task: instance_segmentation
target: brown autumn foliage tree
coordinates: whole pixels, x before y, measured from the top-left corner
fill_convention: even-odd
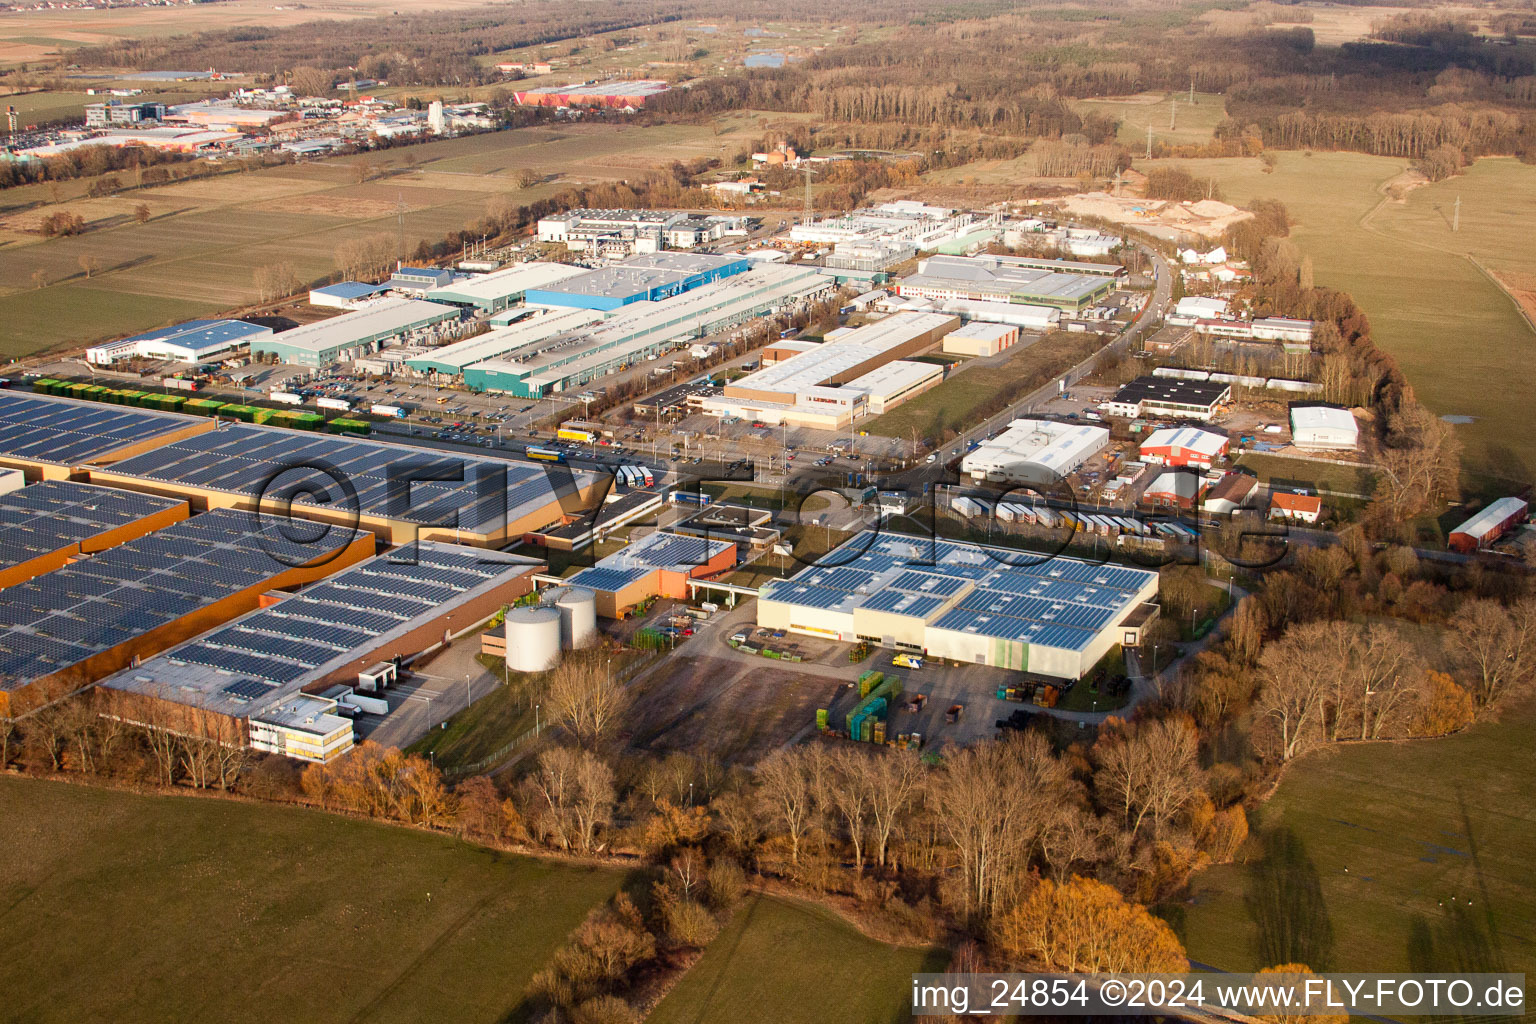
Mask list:
[[[1117,972],[1178,973],[1188,969],[1187,957],[1173,930],[1142,907],[1128,901],[1109,884],[1075,875],[1064,882],[1041,880],[1017,905],[1003,913],[993,925],[993,944],[1014,963],[1070,972]]]

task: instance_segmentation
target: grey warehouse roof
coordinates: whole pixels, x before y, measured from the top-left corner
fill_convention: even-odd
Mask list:
[[[269,497],[291,496],[295,504],[315,506],[330,504],[366,515],[486,533],[559,500],[563,495],[586,484],[591,475],[527,463],[476,457],[459,457],[424,448],[302,433],[276,428],[231,423],[115,465],[113,473],[255,497],[270,480]],[[356,494],[355,504],[339,480],[349,481]],[[430,481],[433,474],[457,479]],[[494,477],[504,473],[504,481],[498,488]],[[316,488],[316,494],[303,493],[305,485]]]
[[[186,428],[194,422],[188,418],[96,403],[0,391],[0,457],[64,465],[77,465],[89,462],[120,448],[163,434]]]
[[[202,514],[0,592],[0,687],[12,688],[77,663],[235,593],[258,586],[293,567],[327,558],[351,538],[287,539],[276,522],[247,511],[221,510]]]
[[[56,551],[166,510],[185,505],[183,501],[65,481],[44,481],[0,496],[0,567],[10,567]]]
[[[425,541],[358,563],[267,608],[250,613],[103,681],[105,687],[142,693],[240,717],[267,712],[301,688],[374,649],[433,620],[453,613],[460,605],[541,565],[538,560],[438,542]]]

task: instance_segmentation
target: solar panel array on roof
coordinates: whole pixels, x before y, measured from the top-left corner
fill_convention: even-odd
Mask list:
[[[271,519],[243,511],[219,510],[202,514],[0,592],[0,686],[12,688],[76,663],[236,593],[262,585],[292,567],[324,558],[346,545],[348,538],[327,538],[303,543],[284,538]]]
[[[827,565],[807,567],[791,579],[767,584],[760,592],[760,598],[823,610],[852,611],[857,608],[927,619],[938,612],[930,628],[961,631],[1075,650],[1083,649],[1098,632],[1122,616],[1155,572],[941,540],[864,532],[826,556]]]
[[[0,566],[14,566],[57,551],[186,503],[180,501],[67,481],[44,481],[0,496]]]
[[[189,426],[191,420],[124,407],[0,391],[0,456],[36,462],[63,465],[77,465],[89,462],[122,447]]]
[[[514,521],[558,500],[557,484],[561,477],[545,465],[453,456],[431,450],[228,423],[213,431],[180,441],[116,465],[112,471],[134,477],[250,496],[290,497],[296,505],[328,506],[399,521],[482,532],[493,532],[509,518]],[[355,501],[341,483],[344,479],[356,492]]]
[[[606,592],[615,592],[632,583],[649,575],[652,570],[645,568],[615,568],[603,566],[592,566],[582,570],[565,582],[571,585],[576,585]]]
[[[408,561],[388,554],[351,567],[276,604],[180,646],[163,656],[175,663],[193,664],[277,683],[289,683],[338,658],[349,656],[383,633],[434,614],[441,605],[506,573],[508,563],[475,559],[460,548],[428,542],[419,543]],[[151,662],[137,671],[153,676],[155,667]]]

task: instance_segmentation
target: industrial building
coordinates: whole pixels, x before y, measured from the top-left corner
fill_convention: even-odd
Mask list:
[[[532,575],[544,565],[536,560],[436,542],[424,542],[365,560],[107,678],[98,690],[102,712],[127,720],[173,728],[207,729],[211,720],[221,720],[218,735],[264,750],[311,762],[328,762],[352,747],[353,725],[341,712],[353,688],[371,689],[369,667],[412,657],[486,621],[506,605],[533,591]]]
[[[1047,306],[1074,313],[1093,305],[1110,293],[1116,286],[1115,279],[1094,273],[1041,269],[1037,261],[1007,256],[940,256],[929,257],[919,262],[916,273],[898,282],[897,293],[904,297],[941,301],[958,300]],[[1064,262],[1063,268],[1075,266]]]
[[[1202,510],[1213,515],[1231,515],[1248,506],[1257,492],[1258,482],[1256,477],[1241,472],[1232,472],[1225,476],[1206,492],[1201,503]]]
[[[849,540],[817,565],[806,568],[788,580],[770,582],[760,590],[757,625],[851,642],[858,641],[960,661],[1072,679],[1080,678],[1116,645],[1137,646],[1148,615],[1142,608],[1158,594],[1157,572],[931,538],[865,531]]]
[[[352,281],[345,281],[310,289],[308,297],[308,304],[324,308],[355,309],[378,296],[388,289],[386,285]]]
[[[934,307],[939,311],[959,316],[967,320],[1009,325],[1022,330],[1037,331],[1053,330],[1059,326],[1062,310],[1049,306],[1014,303],[960,299],[938,300],[929,301],[910,299],[909,301]]]
[[[432,538],[495,548],[581,511],[597,500],[598,474],[555,466],[477,456],[461,457],[423,448],[223,421],[216,430],[162,446],[92,474],[92,482],[185,498],[197,508],[254,509],[259,499],[267,510],[291,501],[292,515],[337,527],[330,533],[371,532],[396,545]]]
[[[1019,339],[1019,328],[1014,325],[981,321],[973,321],[963,325],[945,336],[943,343],[943,352],[949,354],[982,357],[993,356],[1013,346]]]
[[[916,250],[929,249],[1001,223],[1001,214],[980,214],[948,208],[928,206],[912,200],[899,200],[792,227],[790,237],[796,243],[833,244],[856,242],[877,242],[909,245]]]
[[[33,478],[63,480],[85,467],[109,465],[172,442],[212,430],[216,426],[212,419],[174,415],[69,399],[0,391],[0,466],[19,468]]]
[[[463,308],[486,314],[494,314],[523,301],[527,290],[547,287],[587,273],[587,268],[556,263],[528,262],[481,275],[473,276],[427,291],[425,297],[431,301]]]
[[[729,541],[658,531],[634,542],[568,578],[566,584],[589,589],[595,593],[597,613],[608,618],[619,618],[640,602],[654,597],[689,598],[688,580],[708,579],[736,567],[738,555],[736,544]]]
[[[269,327],[240,320],[218,319],[214,320],[196,320],[148,332],[103,345],[89,347],[86,352],[86,360],[94,364],[103,365],[130,358],[159,359],[190,363],[225,357],[257,340],[270,337],[275,332]]]
[[[464,366],[462,373],[465,385],[473,390],[537,398],[594,381],[635,362],[651,358],[712,333],[733,329],[759,318],[806,306],[835,288],[832,282],[809,267],[762,265],[663,302],[636,302],[606,319],[581,328],[529,342],[499,356]]]
[[[1359,427],[1354,417],[1348,410],[1331,406],[1311,405],[1293,405],[1290,410],[1292,433],[1292,443],[1299,448],[1314,450],[1352,450],[1359,446]]]
[[[1144,490],[1141,498],[1143,505],[1190,510],[1198,505],[1206,488],[1203,480],[1193,469],[1174,468],[1158,474]]]
[[[722,395],[701,398],[697,404],[706,412],[721,416],[734,415],[766,422],[839,429],[866,415],[886,410],[942,381],[942,367],[926,363],[897,362],[933,349],[960,324],[958,318],[934,313],[901,313],[871,323],[818,345],[774,346],[783,357],[770,362],[766,354],[761,369],[725,386]]]
[[[11,587],[80,559],[133,540],[187,518],[190,509],[185,501],[150,496],[68,481],[45,481],[0,494],[0,589]]]
[[[537,346],[548,339],[600,323],[607,315],[597,310],[571,309],[546,312],[538,311],[529,317],[507,326],[493,329],[489,332],[433,349],[404,360],[405,366],[420,373],[446,375],[452,377],[462,376],[466,367],[489,360],[509,357],[513,354]]]
[[[589,106],[616,109],[641,109],[651,99],[667,91],[669,83],[659,80],[624,80],[601,84],[593,83],[543,87],[513,92],[514,101],[522,106],[576,107]]]
[[[540,287],[525,289],[525,299],[528,304],[612,311],[633,303],[662,301],[696,288],[748,270],[751,264],[743,257],[685,253],[653,253],[632,257],[614,265],[586,272]]]
[[[458,307],[403,298],[386,298],[333,318],[301,326],[251,342],[252,357],[275,356],[282,362],[315,368],[326,368],[341,362],[364,357],[391,344],[404,343],[440,324],[457,322],[462,314]]]
[[[1226,456],[1229,446],[1229,438],[1224,435],[1192,427],[1158,429],[1140,443],[1141,458],[1149,463],[1171,467],[1195,467],[1209,469],[1215,461]]]
[[[745,233],[750,219],[737,215],[719,215],[694,212],[626,209],[608,210],[578,208],[540,219],[537,226],[539,241],[565,245],[572,250],[614,256],[660,252],[666,248],[683,249],[720,240],[730,233]]]
[[[0,715],[15,714],[34,703],[74,691],[258,606],[262,594],[277,589],[308,583],[374,554],[375,540],[371,535],[309,537],[297,542],[285,535],[285,522],[272,517],[222,510],[196,516],[0,591]]]
[[[1494,501],[1451,531],[1448,537],[1449,549],[1465,554],[1487,547],[1526,521],[1528,514],[1528,504],[1525,500],[1513,497],[1504,497]]]
[[[963,457],[960,469],[976,481],[1049,487],[1058,483],[1081,467],[1087,460],[1105,449],[1110,441],[1110,432],[1106,428],[1035,419],[1014,419],[1002,433],[982,443]]]
[[[1160,416],[1207,421],[1215,417],[1221,409],[1231,402],[1231,384],[1222,381],[1182,379],[1152,376],[1142,376],[1121,387],[1113,397],[1101,407],[1110,415],[1132,419],[1148,416]]]

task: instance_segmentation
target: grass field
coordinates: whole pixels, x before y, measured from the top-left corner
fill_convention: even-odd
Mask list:
[[[1212,141],[1216,127],[1226,116],[1224,100],[1220,94],[1195,92],[1195,104],[1189,105],[1187,91],[1174,94],[1146,93],[1129,96],[1074,100],[1070,105],[1081,116],[1095,114],[1112,116],[1120,120],[1118,136],[1120,142],[1136,151],[1145,152],[1148,125],[1153,129],[1154,141],[1175,145],[1197,144]]]
[[[83,119],[85,106],[92,103],[105,102],[108,97],[87,95],[82,86],[80,91],[43,91],[4,96],[0,96],[0,106],[15,106],[22,124],[40,124],[59,119]],[[156,102],[168,104],[186,103],[212,96],[221,96],[229,91],[229,83],[208,83],[177,83],[175,89],[164,91],[149,91],[121,102]],[[122,83],[137,88],[148,83]]]
[[[1536,817],[1527,796],[1536,782],[1536,762],[1529,753],[1536,706],[1528,702],[1496,722],[1482,723],[1455,737],[1404,743],[1347,746],[1311,754],[1292,767],[1274,797],[1260,811],[1253,830],[1288,829],[1300,840],[1285,856],[1211,869],[1195,877],[1193,903],[1173,915],[1194,960],[1237,972],[1261,965],[1256,944],[1290,926],[1331,954],[1331,969],[1365,971],[1423,969],[1426,963],[1440,969],[1532,971],[1536,965]],[[1282,890],[1294,897],[1282,914],[1251,914],[1244,900],[1251,887],[1284,878],[1293,882]]]
[[[948,962],[942,950],[895,947],[867,938],[829,912],[812,906],[765,897],[751,899],[691,970],[647,1018],[649,1024],[703,1024],[731,1020],[749,1020],[763,1024],[886,1024],[909,1019],[911,973],[942,971]]]
[[[637,169],[737,148],[755,124],[745,117],[734,120],[720,136],[709,126],[665,126],[655,129],[594,124],[500,132],[371,154],[367,158],[384,176],[359,184],[353,159],[279,167],[128,192],[104,199],[81,198],[86,182],[67,182],[62,208],[81,215],[93,229],[79,236],[46,240],[29,231],[53,208],[42,185],[10,190],[0,196],[0,356],[15,357],[144,330],[178,319],[255,302],[254,269],[268,263],[289,262],[304,281],[320,280],[335,271],[335,249],[346,240],[399,231],[397,211],[403,203],[405,251],[482,219],[492,199],[502,194],[524,203],[573,184],[633,176]],[[512,176],[525,167],[557,180],[521,190]],[[81,258],[94,258],[100,267],[87,280]],[[141,225],[132,214],[141,202],[151,217]],[[47,283],[39,290],[32,282],[39,271]]]
[[[1375,474],[1363,467],[1343,465],[1318,460],[1249,453],[1243,453],[1237,457],[1237,464],[1251,471],[1264,483],[1271,483],[1284,487],[1305,487],[1322,491],[1352,495],[1373,493]]]
[[[1047,337],[1027,347],[1018,346],[999,357],[975,360],[937,386],[905,402],[896,408],[861,425],[869,434],[907,438],[916,430],[919,438],[937,439],[944,429],[960,429],[975,423],[974,409],[1004,390],[1022,381],[1026,390],[1045,384],[1056,374],[1079,363],[1102,345],[1102,341],[1094,335],[1072,335],[1063,333]]]
[[[487,851],[439,837],[291,808],[171,797],[147,797],[43,781],[0,777],[0,1018],[30,1021],[414,1021],[441,1019],[494,1022],[524,1019],[521,995],[529,978],[591,909],[617,891],[623,876]]]
[[[1398,359],[1420,398],[1439,414],[1476,417],[1457,431],[1465,446],[1469,481],[1476,489],[1504,491],[1512,482],[1527,483],[1536,469],[1536,437],[1527,430],[1523,413],[1534,393],[1527,374],[1510,372],[1532,349],[1536,336],[1509,297],[1464,254],[1469,252],[1502,270],[1529,269],[1536,258],[1529,243],[1530,224],[1536,223],[1536,169],[1510,160],[1481,160],[1464,176],[1409,192],[1402,201],[1386,198],[1379,189],[1404,169],[1403,161],[1353,154],[1280,152],[1275,173],[1265,174],[1257,159],[1173,160],[1198,175],[1214,176],[1231,202],[1271,197],[1285,202],[1295,222],[1292,234],[1299,248],[1314,259],[1316,283],[1348,290],[1370,317],[1377,344]],[[1462,195],[1461,231],[1450,231],[1451,204]]]

